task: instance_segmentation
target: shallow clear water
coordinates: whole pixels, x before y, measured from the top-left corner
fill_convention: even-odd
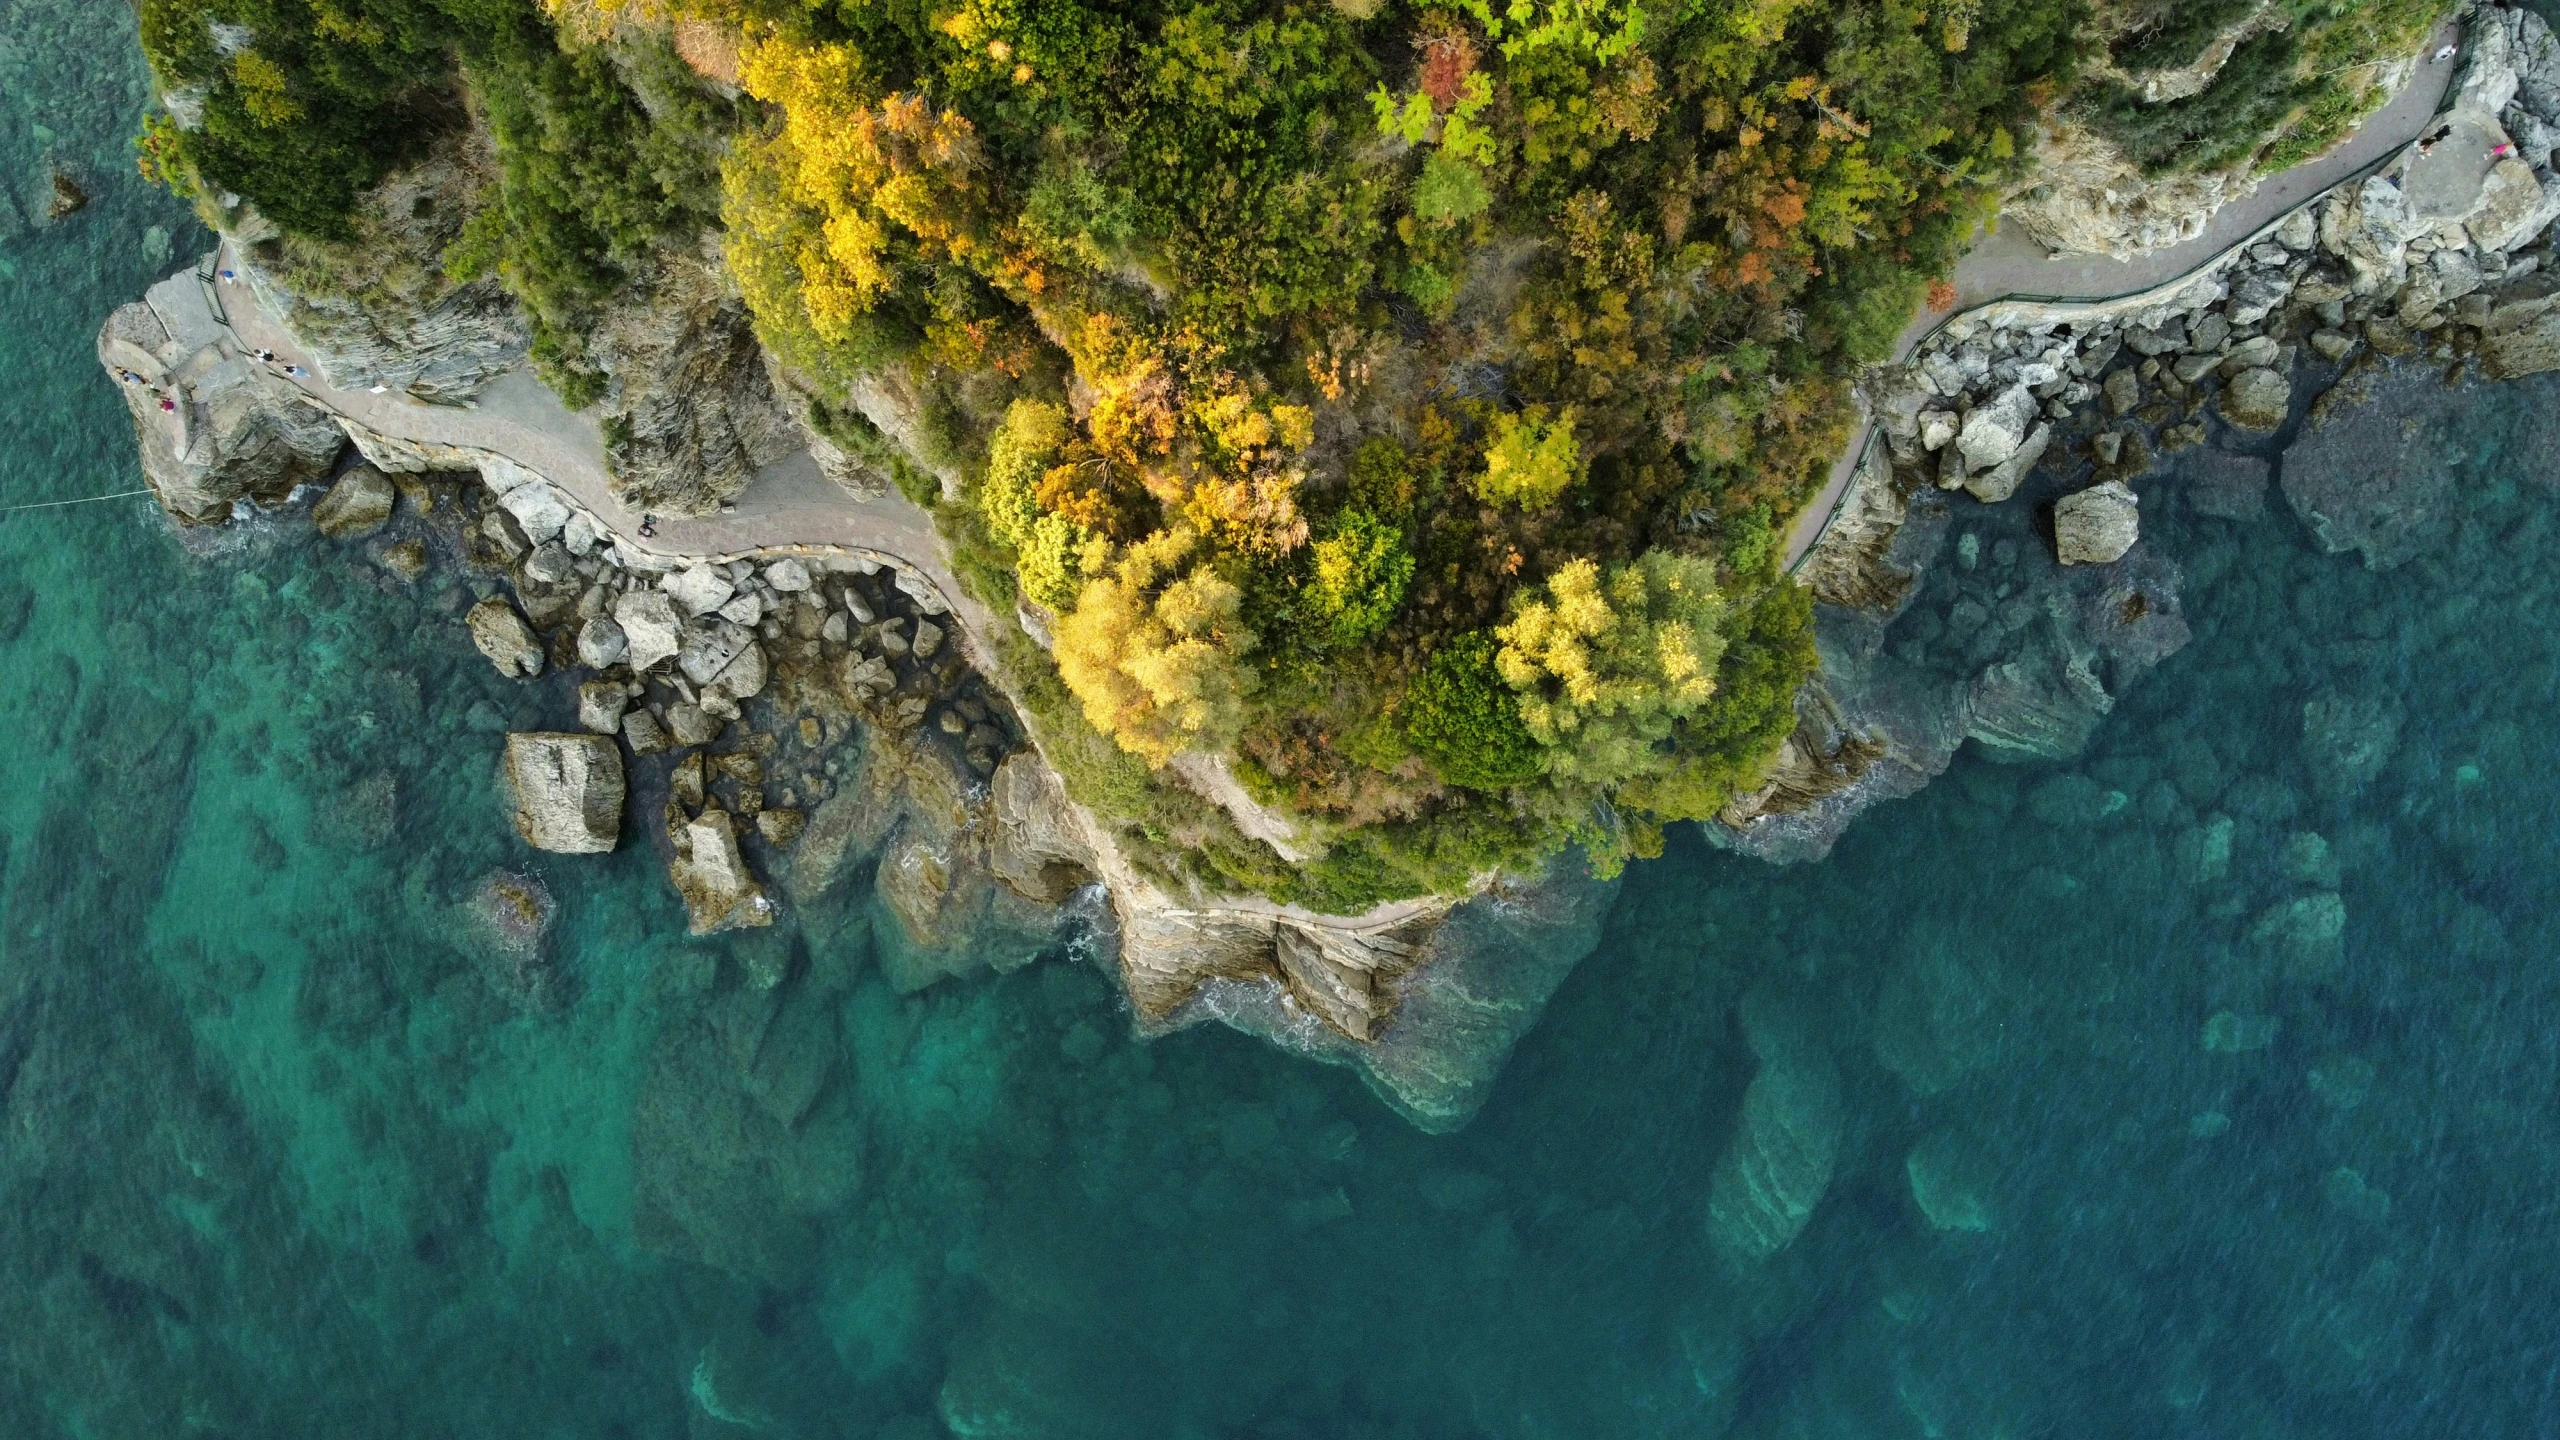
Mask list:
[[[2074,766],[2003,768],[1969,757],[1919,798],[1871,812],[1825,864],[1777,871],[1683,838],[1629,876],[1607,929],[1463,1133],[1426,1138],[1339,1072],[1213,1028],[1138,1043],[1105,975],[1068,958],[896,995],[854,927],[774,998],[742,987],[732,946],[692,942],[645,846],[579,861],[526,854],[494,793],[495,731],[565,717],[559,692],[499,681],[464,639],[457,577],[399,586],[290,517],[184,538],[137,500],[0,515],[0,1433],[12,1436],[1355,1436],[2523,1435],[2552,1430],[2560,1149],[2552,1142],[2560,792],[2547,738],[2560,678],[2560,459],[2532,438],[2560,389],[2531,384],[2407,404],[2456,416],[2453,515],[2426,557],[2383,575],[2317,552],[2284,508],[2245,524],[2146,505],[2151,542],[2184,560],[2195,642],[2139,687]],[[88,356],[96,323],[126,300],[204,237],[129,175],[126,145],[144,97],[124,8],[21,2],[0,27],[0,183],[29,211],[55,158],[92,182],[88,212],[0,243],[0,505],[102,493],[138,484],[122,409]],[[558,1006],[474,943],[457,907],[499,866],[539,873],[560,903]],[[1836,1146],[1836,1168],[1800,1236],[1759,1264],[1732,1261],[1738,1179],[1717,1164],[1748,1130],[1784,1191],[1804,1153]]]

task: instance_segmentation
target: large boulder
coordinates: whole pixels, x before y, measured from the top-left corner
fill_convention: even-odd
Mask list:
[[[734,595],[734,586],[720,567],[705,562],[665,576],[660,582],[660,589],[689,615],[699,616],[717,610]]]
[[[624,662],[628,654],[628,642],[624,630],[610,614],[597,614],[587,619],[580,629],[575,643],[580,663],[594,669],[601,670]]]
[[[1975,409],[1965,421],[1953,443],[1962,467],[1958,480],[1992,468],[2010,459],[2025,445],[2040,408],[2036,399],[2022,383],[2011,387]]]
[[[531,732],[509,734],[505,769],[516,800],[515,823],[520,835],[534,848],[561,853],[604,853],[615,849],[626,785],[619,748],[609,736]]]
[[[474,606],[464,618],[474,644],[501,674],[512,678],[528,678],[539,675],[544,667],[544,651],[534,631],[502,596],[489,596]]]
[[[705,617],[688,622],[683,626],[678,654],[678,666],[687,679],[697,686],[709,685],[754,644],[753,632],[725,618]]]
[[[2280,429],[2289,415],[2291,399],[2290,383],[2283,374],[2270,367],[2262,366],[2243,370],[2228,382],[2221,397],[2220,407],[2224,416],[2231,424],[2242,429],[2265,432]]]
[[[732,819],[726,811],[714,807],[689,820],[671,804],[667,825],[673,854],[669,867],[672,880],[688,911],[690,933],[699,936],[735,929],[771,925],[776,909],[752,873],[741,853]]]
[[[2139,496],[2121,481],[2109,481],[2065,497],[2056,503],[2054,518],[2057,558],[2062,565],[2112,563],[2122,558],[2137,541],[2139,533]]]
[[[396,505],[397,491],[390,479],[378,468],[368,463],[355,465],[339,478],[313,508],[313,522],[320,533],[334,539],[358,538],[372,534],[388,522]]]
[[[2547,181],[2536,177],[2531,165],[2510,156],[2495,163],[2482,183],[2478,206],[2465,225],[2475,246],[2482,251],[2508,251],[2530,243],[2560,217],[2560,176]]]
[[[646,671],[679,653],[682,645],[681,623],[674,605],[665,593],[652,589],[633,589],[622,594],[615,602],[612,617],[625,638],[625,661],[635,673]]]

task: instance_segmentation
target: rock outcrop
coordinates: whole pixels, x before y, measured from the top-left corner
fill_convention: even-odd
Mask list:
[[[571,854],[611,852],[617,845],[626,786],[620,751],[611,739],[597,734],[510,733],[506,749],[506,772],[515,802],[515,825],[521,837],[536,849]]]
[[[135,426],[144,476],[168,512],[190,523],[219,523],[244,497],[279,504],[296,486],[327,474],[347,440],[332,419],[256,356],[243,354],[211,315],[194,271],[182,271],[153,286],[144,301],[122,306],[111,315],[98,336],[98,362],[117,380]]]
[[[776,394],[744,305],[733,294],[715,259],[689,254],[671,258],[640,302],[615,307],[592,342],[595,359],[614,379],[606,410],[613,420],[608,456],[621,500],[637,511],[692,515],[709,514],[741,491],[757,470],[803,448],[808,442]]]
[[[356,238],[341,246],[282,237],[235,247],[236,266],[264,309],[292,331],[321,377],[340,390],[368,391],[377,386],[435,404],[460,404],[527,362],[531,335],[518,306],[495,277],[456,285],[445,276],[442,256],[496,180],[494,155],[482,137],[459,127],[446,133],[426,158],[384,179],[352,216]]]

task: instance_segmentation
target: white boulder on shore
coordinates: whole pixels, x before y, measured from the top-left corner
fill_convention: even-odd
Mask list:
[[[619,749],[611,736],[520,731],[507,736],[506,773],[516,801],[515,821],[519,834],[532,847],[557,853],[606,853],[616,848],[626,784]]]
[[[682,644],[681,625],[674,604],[663,591],[633,588],[616,599],[611,616],[625,638],[625,661],[634,672],[644,672],[679,653]]]

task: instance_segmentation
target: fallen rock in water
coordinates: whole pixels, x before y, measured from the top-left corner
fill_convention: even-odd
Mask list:
[[[516,827],[526,842],[536,848],[557,853],[606,853],[617,847],[625,784],[619,749],[607,735],[519,732],[508,735],[506,770],[516,801]]]
[[[674,852],[669,874],[688,911],[690,933],[700,936],[732,929],[770,925],[774,918],[774,905],[746,866],[729,813],[714,807],[687,821],[680,810],[671,806],[667,827]]]
[[[2121,481],[2110,481],[2065,497],[2056,503],[2054,517],[2057,558],[2062,565],[2112,563],[2122,558],[2137,541],[2139,533],[2139,496]]]
[[[678,654],[682,646],[681,627],[673,602],[661,590],[635,589],[622,594],[613,605],[612,618],[625,636],[626,650],[625,660],[634,672],[644,672]]]
[[[544,651],[534,631],[503,597],[491,596],[477,603],[466,616],[466,624],[475,645],[504,676],[528,678],[540,675],[544,667]]]
[[[2262,432],[2276,430],[2283,425],[2290,412],[2291,388],[2287,378],[2272,368],[2261,366],[2242,371],[2228,382],[2221,398],[2220,407],[2226,419],[2239,428]]]
[[[376,556],[377,561],[389,572],[404,582],[415,582],[425,571],[429,560],[423,542],[413,539],[399,542],[383,548]]]
[[[333,539],[358,538],[372,534],[389,521],[395,507],[398,492],[387,475],[370,464],[358,464],[346,472],[313,507],[313,522],[320,533]]]
[[[51,196],[45,209],[48,220],[59,221],[85,208],[90,202],[90,197],[76,179],[66,171],[57,169],[51,173]]]

